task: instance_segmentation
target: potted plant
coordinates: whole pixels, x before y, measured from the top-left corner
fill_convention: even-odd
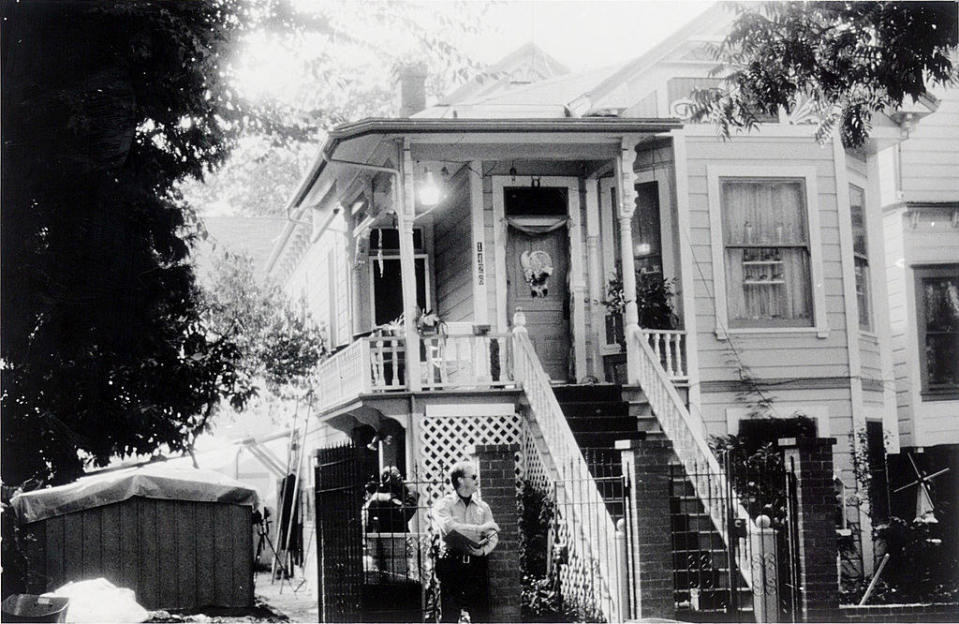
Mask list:
[[[421,336],[433,336],[445,334],[445,324],[440,318],[438,314],[429,309],[421,311],[417,316],[416,323],[417,329]]]
[[[673,288],[674,280],[667,280],[658,272],[636,272],[636,301],[639,327],[647,329],[674,329],[677,324],[677,318],[672,306],[671,300],[674,295]],[[623,314],[627,301],[624,293],[622,280],[614,276],[607,281],[606,290],[606,297],[602,302],[607,308],[606,326],[608,343],[614,339],[621,347],[625,347]]]

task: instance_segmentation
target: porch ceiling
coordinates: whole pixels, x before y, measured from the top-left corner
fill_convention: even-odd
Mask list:
[[[341,188],[346,179],[355,176],[360,169],[332,162],[337,160],[381,165],[390,160],[390,167],[398,164],[390,159],[393,141],[409,138],[413,157],[418,160],[524,159],[593,160],[614,157],[623,136],[652,137],[680,127],[681,123],[674,119],[561,118],[557,119],[369,119],[341,126],[330,133],[321,153],[288,205],[287,212],[298,210],[307,198],[315,201],[324,195],[337,177]]]

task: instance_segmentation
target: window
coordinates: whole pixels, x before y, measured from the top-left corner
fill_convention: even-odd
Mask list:
[[[917,324],[923,397],[931,399],[959,399],[959,265],[916,268],[916,292]]]
[[[852,226],[855,272],[855,280],[860,330],[870,331],[872,327],[871,317],[870,282],[866,227],[865,222],[865,194],[863,189],[855,185],[849,185],[849,197]]]
[[[663,274],[660,225],[659,189],[657,181],[640,183],[636,186],[637,196],[637,205],[631,224],[632,239],[634,250],[634,264],[636,272]]]
[[[811,290],[809,234],[807,230],[805,188],[803,179],[789,178],[738,178],[720,177],[720,185],[728,322],[730,328],[769,327],[811,327],[813,323],[813,306]]]

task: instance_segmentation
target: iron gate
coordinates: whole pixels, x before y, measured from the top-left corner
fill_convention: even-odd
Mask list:
[[[548,574],[556,580],[565,614],[577,621],[602,621],[603,605],[618,604],[623,608],[622,618],[628,620],[634,598],[630,588],[635,586],[637,566],[627,545],[625,532],[630,526],[627,483],[622,473],[620,453],[611,449],[589,448],[582,450],[591,478],[553,480],[547,495],[552,513],[551,523]],[[607,512],[614,526],[622,527],[624,534],[605,530],[603,509]],[[603,577],[601,561],[608,568],[617,568],[612,578]],[[598,491],[601,501],[587,494],[593,487]]]
[[[361,606],[363,590],[362,544],[362,525],[361,510],[364,476],[360,452],[350,442],[341,446],[318,449],[315,455],[315,499],[319,586],[318,593],[320,622],[352,622],[361,620]]]
[[[760,463],[735,458],[730,451],[720,456],[727,486],[719,501],[709,498],[708,503],[714,506],[718,501],[724,508],[723,517],[734,519],[736,514],[733,498],[733,487],[754,522],[754,527],[732,520],[723,529],[725,535],[720,535],[688,477],[694,477],[696,482],[719,480],[722,474],[702,473],[688,475],[681,465],[671,465],[670,492],[670,517],[673,551],[674,597],[676,608],[687,619],[746,621],[794,622],[801,620],[799,593],[796,476],[779,462]],[[752,587],[747,584],[738,562],[749,562]]]

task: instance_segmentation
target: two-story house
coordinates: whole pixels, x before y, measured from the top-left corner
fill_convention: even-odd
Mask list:
[[[636,429],[665,434],[686,471],[713,461],[708,436],[735,434],[762,404],[771,418],[809,417],[822,437],[836,437],[833,458],[845,503],[844,526],[858,527],[860,565],[868,574],[873,564],[867,488],[857,476],[857,463],[903,447],[928,445],[943,431],[957,432],[954,401],[934,401],[955,390],[955,322],[935,320],[952,309],[940,300],[955,295],[955,265],[918,239],[926,235],[957,251],[955,179],[937,182],[950,197],[908,188],[908,164],[923,162],[925,147],[910,151],[904,114],[879,118],[864,149],[846,150],[837,139],[820,145],[804,107],[763,120],[757,131],[722,141],[713,127],[683,122],[691,89],[715,84],[705,44],[720,41],[731,16],[717,5],[640,58],[606,70],[572,74],[531,45],[504,59],[491,79],[472,82],[427,109],[421,70],[400,76],[408,116],[348,123],[330,132],[315,162],[287,206],[289,222],[270,259],[269,272],[324,325],[337,351],[320,369],[314,412],[329,441],[347,437],[378,450],[378,461],[426,483],[440,483],[444,470],[477,443],[519,443],[524,469],[557,481],[572,472],[588,480],[591,473],[558,403],[608,386],[627,404]],[[644,285],[669,280],[674,321],[669,328],[641,325]],[[891,204],[883,171],[890,154],[896,155],[904,195]],[[934,116],[954,134],[957,125],[945,106]],[[621,288],[623,306],[609,306],[609,286]],[[424,487],[425,500],[438,495],[439,485]],[[615,610],[610,596],[602,612]],[[912,386],[893,384],[908,376]]]

